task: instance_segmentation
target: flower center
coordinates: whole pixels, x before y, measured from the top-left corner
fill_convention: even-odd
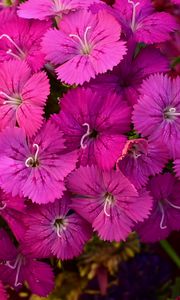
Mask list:
[[[26,167],[35,167],[39,166],[38,154],[39,152],[39,145],[37,144],[33,144],[33,147],[36,148],[36,151],[34,156],[31,156],[26,159],[25,164]]]
[[[17,287],[20,285],[21,285],[23,284],[19,282],[19,276],[22,264],[24,261],[24,257],[20,254],[19,254],[16,259],[14,264],[11,264],[10,261],[6,261],[5,264],[8,267],[13,270],[17,269],[16,270],[16,273],[14,286]]]
[[[3,38],[5,38],[10,42],[12,46],[14,46],[18,53],[19,54],[14,53],[10,47],[6,52],[6,53],[19,60],[23,59],[25,58],[25,54],[21,49],[13,40],[10,36],[6,34],[2,34],[0,37],[0,41]]]
[[[22,101],[18,96],[17,98],[9,96],[9,95],[2,91],[0,91],[0,96],[2,96],[6,99],[8,99],[3,102],[4,105],[9,104],[14,105],[12,106],[18,107],[22,102]]]
[[[88,139],[93,139],[97,138],[98,134],[97,130],[95,129],[90,130],[90,125],[88,123],[85,123],[81,125],[83,126],[87,126],[87,130],[85,134],[82,137],[80,143],[80,145],[82,149],[86,149],[87,147],[87,143]]]
[[[164,112],[164,117],[166,120],[170,120],[171,121],[177,119],[175,118],[180,116],[180,112],[177,112],[176,108],[172,107],[168,108],[166,108]]]
[[[134,158],[135,159],[136,159],[142,155],[143,154],[145,153],[140,149],[139,149],[138,145],[134,144],[133,144],[131,148],[128,150],[128,154]]]
[[[87,37],[88,32],[91,28],[91,26],[87,26],[84,33],[83,40],[82,37],[81,39],[79,35],[75,34],[69,34],[69,38],[70,37],[74,38],[78,40],[82,48],[81,50],[81,54],[85,55],[89,55],[91,51],[92,47],[91,46],[88,42]]]
[[[107,192],[104,197],[104,212],[106,216],[110,217],[110,209],[115,200],[113,195],[111,193]]]
[[[59,238],[60,237],[61,237],[63,231],[66,230],[67,220],[66,222],[65,218],[61,217],[57,217],[59,218],[56,218],[53,225],[56,230],[56,232]]]
[[[132,31],[135,31],[136,28],[135,27],[136,23],[135,25],[136,19],[136,8],[140,3],[139,2],[135,3],[133,2],[135,1],[128,0],[128,3],[132,5],[132,12],[131,27]]]

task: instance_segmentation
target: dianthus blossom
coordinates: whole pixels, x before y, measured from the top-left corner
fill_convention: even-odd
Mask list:
[[[147,188],[150,191],[153,198],[153,206],[151,214],[149,218],[142,223],[139,223],[136,228],[143,242],[155,242],[164,239],[169,235],[171,231],[176,230],[180,230],[180,225],[179,221],[180,215],[180,200],[179,196],[180,192],[180,183],[173,175],[169,173],[164,173],[166,174],[161,174],[154,177],[149,181]]]
[[[33,139],[27,141],[24,131],[20,128],[8,128],[2,131],[0,135],[0,185],[5,192],[10,193],[14,196],[18,195],[30,198],[33,202],[42,203],[54,202],[56,198],[61,198],[64,190],[65,190],[64,179],[75,167],[77,156],[76,152],[68,153],[64,153],[65,149],[63,136],[58,127],[50,121],[45,124]]]
[[[97,164],[104,169],[108,169],[112,168],[121,153],[126,141],[125,133],[130,129],[130,114],[131,110],[125,101],[123,101],[121,97],[115,94],[102,95],[101,93],[95,93],[89,89],[78,88],[70,91],[60,100],[61,111],[60,111],[59,115],[54,115],[53,119],[60,127],[66,138],[67,149],[71,151],[75,149],[79,149],[79,163],[82,165],[88,165]]]
[[[121,61],[126,52],[125,42],[120,41],[121,27],[115,19],[114,17],[109,14],[104,10],[97,12],[99,13],[94,14],[85,10],[79,10],[79,11],[64,17],[60,25],[60,29],[50,29],[44,36],[42,44],[42,50],[46,55],[46,59],[52,63],[59,66],[56,70],[59,79],[64,82],[71,85],[76,84],[82,85],[86,81],[88,82],[91,78],[95,78],[96,74],[107,72],[105,71],[110,70]]]
[[[72,208],[78,213],[92,224],[93,229],[97,232],[101,239],[111,241],[118,241],[125,240],[130,232],[132,231],[134,224],[147,218],[150,212],[152,200],[148,193],[144,190],[138,192],[134,186],[130,182],[120,171],[115,171],[103,172],[95,166],[81,167],[69,175],[67,183],[69,190],[75,195],[72,199]]]
[[[0,64],[0,130],[7,127],[13,127],[17,124],[24,129],[27,135],[30,136],[34,135],[41,126],[43,122],[44,107],[50,90],[49,82],[47,76],[44,72],[39,72],[32,75],[30,67],[28,66],[26,62],[17,60],[10,60]]]
[[[0,231],[0,278],[4,283],[9,284],[17,290],[22,287],[22,284],[26,281],[31,291],[36,294],[43,297],[47,296],[52,290],[54,286],[54,278],[53,273],[49,265],[45,263],[37,261],[32,257],[25,256],[22,252],[20,248],[16,248],[6,232],[2,228]]]
[[[169,157],[167,148],[162,143],[158,143],[150,142],[147,140],[141,138],[139,139],[134,139],[127,141],[127,142],[123,150],[122,155],[119,159],[117,163],[118,167],[127,178],[134,184],[136,188],[140,188],[147,183],[149,175],[154,175],[161,172],[163,168],[168,161]]]
[[[27,216],[25,219],[25,223],[27,227],[27,231],[25,235],[24,245],[24,249],[27,253],[40,258],[55,256],[59,259],[71,259],[76,256],[77,256],[82,252],[85,242],[89,240],[91,236],[92,232],[91,227],[84,219],[75,212],[71,212],[70,207],[70,199],[66,194],[62,199],[58,199],[53,203],[42,205],[34,205],[27,210]]]
[[[141,95],[137,103],[134,107],[133,120],[135,128],[140,133],[144,136],[148,137],[153,140],[157,141],[162,140],[169,148],[172,155],[174,155],[176,148],[177,141],[180,139],[180,101],[179,103],[180,91],[179,87],[180,85],[180,77],[172,79],[166,75],[160,74],[151,75],[151,76],[143,82],[141,89]]]

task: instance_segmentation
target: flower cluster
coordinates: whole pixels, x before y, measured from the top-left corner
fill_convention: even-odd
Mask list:
[[[165,238],[174,230],[180,230],[180,78],[178,74],[178,50],[175,41],[180,42],[179,21],[174,12],[180,1],[172,1],[173,10],[158,12],[151,0],[115,0],[112,6],[101,0],[45,0],[9,1],[1,0],[0,5],[0,218],[8,225],[7,230],[0,228],[0,299],[7,299],[3,284],[8,285],[18,291],[26,281],[30,291],[41,296],[46,296],[52,291],[54,284],[54,274],[47,260],[43,262],[39,260],[55,257],[62,260],[72,259],[81,253],[86,242],[91,239],[94,231],[102,240],[119,242],[125,240],[132,231],[136,230],[143,242],[154,242]],[[52,109],[57,104],[56,89],[59,90],[57,111]]]

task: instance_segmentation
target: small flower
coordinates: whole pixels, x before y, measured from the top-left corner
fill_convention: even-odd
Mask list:
[[[133,0],[135,1],[129,0],[116,0],[114,6],[116,12],[116,16],[122,25],[125,34],[128,39],[133,36],[134,39],[138,42],[143,42],[147,44],[151,44],[159,42],[163,42],[171,39],[170,33],[177,29],[179,27],[176,23],[175,18],[171,15],[165,12],[156,12],[150,0],[139,0],[141,1]]]
[[[47,296],[52,290],[54,286],[54,278],[53,273],[49,265],[45,263],[37,261],[31,257],[25,256],[20,249],[15,247],[6,232],[2,228],[0,231],[0,278],[4,283],[9,284],[17,290],[22,287],[22,284],[26,281],[31,291],[36,294],[43,297]]]
[[[169,157],[167,148],[161,143],[156,143],[142,139],[136,139],[127,141],[121,156],[118,161],[117,164],[118,167],[122,172],[135,186],[138,189],[146,184],[150,175],[154,175],[161,172],[163,168],[168,161]]]
[[[23,128],[28,136],[33,136],[41,126],[43,122],[44,107],[50,90],[49,82],[47,76],[44,72],[40,72],[33,75],[31,74],[31,70],[25,62],[21,61],[12,60],[10,61],[6,61],[2,64],[0,70],[0,129],[8,127],[13,127],[17,124],[22,128]]]
[[[89,89],[78,88],[70,91],[65,95],[61,101],[61,110],[59,115],[53,115],[53,120],[58,123],[66,139],[67,148],[71,151],[75,149],[79,149],[79,161],[81,165],[96,164],[105,169],[109,169],[113,167],[124,146],[126,139],[124,133],[130,129],[130,116],[131,110],[121,98],[115,94],[108,94],[104,96],[99,93],[94,93]]]
[[[64,196],[61,200],[57,200],[53,203],[48,204],[44,205],[33,205],[27,212],[27,216],[25,219],[25,223],[28,229],[25,235],[24,246],[24,251],[28,254],[30,254],[37,258],[41,258],[55,256],[59,259],[71,259],[76,256],[77,256],[82,252],[85,242],[90,239],[91,235],[91,228],[89,224],[84,220],[76,213],[70,211],[70,200],[68,196]]]
[[[97,231],[101,239],[111,241],[118,241],[125,240],[132,229],[135,223],[143,220],[148,217],[151,208],[152,200],[148,193],[144,190],[139,193],[124,175],[119,171],[115,171],[103,172],[94,166],[81,167],[68,176],[67,183],[69,190],[75,195],[72,199],[72,208],[84,218],[92,224],[93,229]]]
[[[142,223],[139,223],[136,228],[143,242],[155,242],[166,238],[170,234],[172,230],[179,230],[180,228],[179,217],[180,219],[180,200],[179,196],[180,192],[180,181],[176,180],[174,176],[170,173],[166,173],[162,175],[161,174],[154,177],[150,180],[147,189],[150,190],[151,194],[153,197],[153,206],[151,214],[149,218]]]
[[[172,80],[166,75],[157,74],[155,75],[151,75],[148,79],[143,82],[141,89],[141,96],[138,102],[134,107],[133,120],[136,130],[143,134],[143,136],[149,137],[152,140],[158,141],[161,140],[167,145],[173,156],[176,151],[176,146],[177,142],[180,138],[180,104],[179,100],[180,92],[179,85],[180,87],[180,76]]]
[[[46,55],[46,59],[55,64],[60,65],[57,69],[58,79],[59,79],[70,85],[77,84],[81,85],[95,76],[100,73],[104,73],[108,70],[110,70],[121,61],[126,52],[125,42],[120,41],[121,27],[115,19],[114,17],[109,14],[104,10],[101,11],[96,14],[91,13],[86,10],[81,10],[79,11],[64,17],[60,25],[60,30],[54,29],[50,29],[44,36],[42,44],[42,50]]]
[[[24,131],[19,128],[8,128],[2,131],[0,135],[0,185],[6,193],[11,193],[13,197],[17,195],[30,198],[33,202],[42,203],[54,202],[56,198],[61,198],[65,188],[63,180],[75,167],[77,156],[76,152],[68,153],[64,153],[65,148],[64,145],[64,140],[58,127],[48,121],[41,129],[35,137],[31,140],[27,141]]]
[[[3,62],[6,60],[9,60],[13,58],[19,61],[19,60],[26,61],[33,71],[39,71],[43,66],[45,60],[44,55],[41,50],[41,41],[43,36],[51,24],[50,22],[34,20],[25,20],[20,18],[14,13],[10,18],[7,14],[7,18],[4,17],[4,22],[0,24],[0,61]]]

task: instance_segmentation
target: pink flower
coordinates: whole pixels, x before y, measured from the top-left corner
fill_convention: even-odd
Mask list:
[[[166,12],[156,12],[150,0],[139,0],[141,1],[133,0],[116,0],[114,6],[116,12],[116,16],[122,25],[127,38],[130,38],[133,34],[133,36],[137,42],[143,42],[147,44],[151,44],[159,42],[163,42],[171,39],[170,33],[177,29],[177,25],[174,17]]]
[[[0,130],[6,127],[13,127],[17,124],[22,128],[23,128],[28,136],[33,136],[41,126],[43,122],[44,107],[50,90],[49,82],[47,77],[44,72],[40,72],[33,75],[31,74],[31,70],[26,63],[21,61],[12,60],[10,61],[6,61],[2,64],[0,68]]]
[[[65,147],[64,146],[64,141],[62,134],[56,126],[49,121],[48,121],[33,139],[27,141],[24,131],[19,128],[8,128],[2,131],[0,135],[0,185],[5,192],[10,193],[14,196],[18,195],[30,198],[33,202],[42,203],[54,202],[56,198],[61,198],[65,188],[63,180],[75,167],[77,156],[75,152],[64,154]]]
[[[135,139],[127,141],[122,154],[117,163],[117,165],[122,172],[135,186],[138,189],[146,184],[150,175],[154,175],[161,172],[163,168],[168,161],[169,157],[167,149],[162,143],[156,143],[148,141],[144,139]]]
[[[134,107],[133,120],[136,130],[146,136],[153,140],[157,141],[162,140],[168,147],[173,156],[177,149],[178,153],[179,151],[176,146],[177,142],[180,138],[180,101],[179,103],[180,91],[179,87],[180,85],[180,76],[172,80],[167,75],[157,74],[155,75],[151,75],[148,79],[144,81],[141,90],[141,96],[138,102]]]
[[[152,202],[151,198],[145,190],[141,191],[140,194],[124,175],[119,171],[103,172],[94,166],[81,167],[69,175],[67,184],[70,191],[75,195],[72,199],[72,208],[84,218],[91,223],[94,230],[97,231],[101,239],[111,241],[118,241],[125,240],[132,229],[135,223],[143,220],[148,217],[151,207]]]
[[[62,18],[62,16],[80,9],[85,8],[92,4],[93,3],[98,1],[96,0],[40,0],[36,1],[32,0],[29,0],[24,3],[23,3],[19,6],[18,15],[23,18],[45,20],[50,17],[58,17]]]
[[[6,60],[9,60],[13,58],[18,60],[22,60],[26,61],[31,68],[35,72],[39,70],[43,67],[44,63],[44,55],[41,51],[41,41],[43,36],[51,24],[50,22],[34,20],[25,20],[20,18],[14,14],[13,16],[5,18],[4,22],[0,24],[0,61],[3,62]]]
[[[16,248],[5,231],[2,228],[0,231],[0,278],[4,283],[9,284],[17,290],[22,287],[22,284],[26,281],[31,291],[31,292],[43,297],[47,296],[52,290],[54,286],[54,278],[53,273],[49,265],[45,263],[37,261],[34,258],[25,256],[22,252],[20,248]]]
[[[75,149],[79,149],[79,161],[81,165],[93,164],[97,164],[104,169],[109,169],[113,167],[123,148],[126,140],[125,134],[130,128],[130,117],[131,109],[127,106],[126,102],[121,99],[121,97],[114,94],[109,94],[105,96],[101,95],[101,93],[93,93],[90,89],[78,88],[68,92],[60,102],[61,108],[59,115],[54,115],[53,120],[59,125],[65,136],[67,148],[71,151]]]
[[[180,191],[180,183],[173,175],[169,173],[165,173],[165,174],[154,177],[150,180],[147,188],[149,189],[153,198],[153,205],[152,212],[149,218],[142,223],[139,223],[136,228],[143,242],[155,242],[164,239],[169,235],[172,230],[180,230],[180,225],[179,221],[180,215],[180,197],[179,199]]]
[[[60,200],[57,200],[53,203],[48,204],[44,205],[35,205],[31,206],[29,210],[27,210],[27,216],[25,219],[25,223],[28,229],[25,236],[23,251],[28,254],[32,255],[37,258],[43,258],[48,257],[55,256],[59,259],[65,260],[66,259],[71,259],[74,257],[79,255],[83,250],[84,245],[91,237],[92,231],[90,225],[77,214],[70,211],[70,200],[67,195]]]
[[[49,30],[44,36],[42,44],[42,49],[46,55],[46,59],[55,64],[60,65],[57,69],[58,79],[59,79],[71,85],[76,84],[82,84],[99,74],[111,69],[121,61],[126,52],[126,48],[124,42],[120,41],[121,27],[115,19],[104,10],[94,14],[85,10],[81,10],[63,18],[60,25],[61,30],[53,29]]]

